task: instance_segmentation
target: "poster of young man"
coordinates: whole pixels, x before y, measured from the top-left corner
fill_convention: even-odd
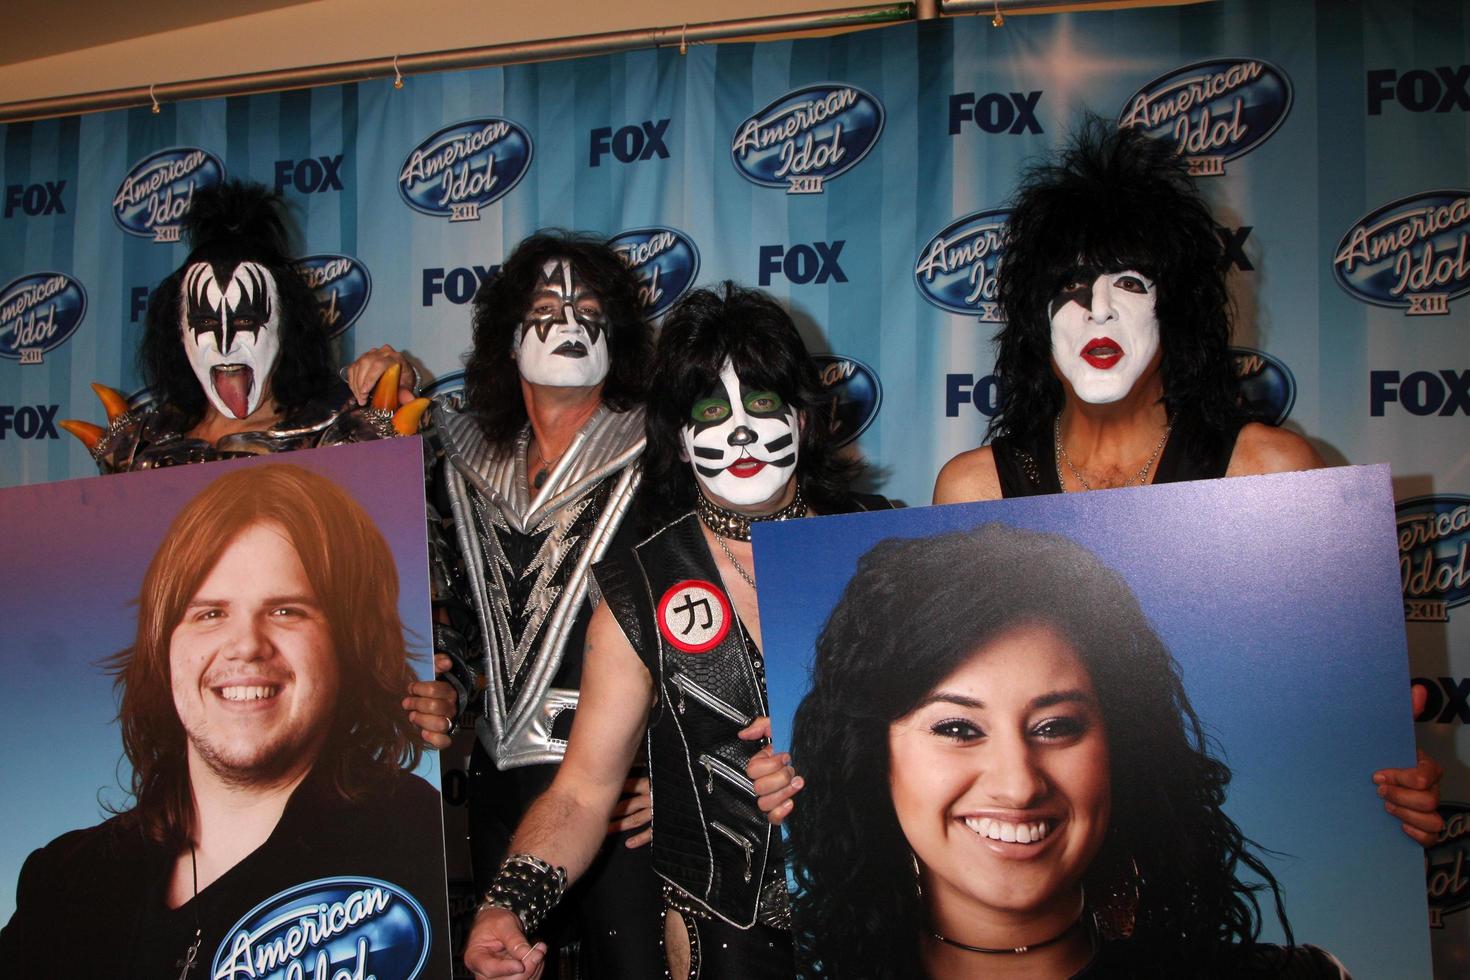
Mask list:
[[[754,536],[776,747],[789,748],[805,786],[786,825],[798,944],[813,975],[922,977],[1175,975],[1419,977],[1430,973],[1420,851],[1374,796],[1373,770],[1414,760],[1392,497],[1387,467],[1360,467],[885,512],[758,526]]]
[[[428,674],[429,605],[420,440],[407,439],[292,453],[287,463],[268,458],[181,467],[0,491],[0,536],[8,556],[0,573],[0,659],[8,682],[0,690],[0,752],[6,784],[0,857],[0,963],[15,976],[244,978],[449,978],[450,966],[437,758],[424,754],[402,704],[409,682]]]

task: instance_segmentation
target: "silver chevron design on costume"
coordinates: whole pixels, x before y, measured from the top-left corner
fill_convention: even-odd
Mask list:
[[[630,503],[640,475],[634,462],[644,446],[642,412],[615,413],[603,408],[587,422],[534,496],[529,493],[525,467],[531,431],[525,428],[511,453],[497,453],[484,439],[474,418],[450,403],[434,406],[433,420],[445,452],[444,475],[482,637],[483,669],[487,683],[479,735],[500,768],[559,761],[566,747],[550,736],[547,708],[553,700],[561,711],[577,694],[549,687],[563,661],[567,638],[590,586],[590,565],[602,557]],[[525,566],[518,570],[507,545],[518,551]],[[601,513],[592,518],[586,511],[604,497]],[[517,596],[524,610],[516,613]]]

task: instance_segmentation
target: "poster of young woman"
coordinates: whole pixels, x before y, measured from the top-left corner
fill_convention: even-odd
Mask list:
[[[1413,765],[1414,749],[1392,495],[1387,468],[1379,465],[761,524],[754,536],[775,745],[789,750],[805,784],[786,829],[796,928],[808,969],[820,974],[906,977],[1188,975],[1401,977],[1430,976],[1422,854],[1375,795],[1375,769]]]
[[[17,488],[0,492],[0,534],[7,556],[0,573],[0,661],[7,682],[0,691],[0,764],[7,789],[0,807],[0,964],[13,976],[251,978],[323,977],[444,978],[451,976],[437,757],[424,753],[401,705],[409,683],[430,673],[427,565],[420,440],[406,439]]]

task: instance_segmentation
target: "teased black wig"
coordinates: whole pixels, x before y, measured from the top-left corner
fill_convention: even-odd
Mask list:
[[[1170,418],[1202,433],[1221,431],[1237,416],[1233,361],[1229,355],[1230,307],[1221,246],[1214,220],[1173,146],[1095,117],[1084,120],[1057,162],[1037,164],[1025,172],[1010,211],[1008,239],[997,288],[1006,323],[998,332],[996,369],[1005,396],[1000,410],[991,420],[987,436],[1005,435],[1026,442],[1049,428],[1064,404],[1063,386],[1052,370],[1048,302],[1083,269],[1101,273],[1132,268],[1156,282],[1162,353],[1163,401]]]
[[[817,369],[788,313],[765,293],[726,281],[719,289],[699,289],[688,294],[669,311],[663,325],[651,373],[647,410],[647,446],[641,461],[644,468],[644,502],[650,520],[665,522],[694,509],[697,487],[689,462],[681,458],[681,432],[689,422],[690,408],[709,388],[728,359],[744,383],[777,392],[804,420],[796,472],[805,498],[820,512],[833,510],[845,496],[859,465],[838,456],[829,431],[814,412],[829,400]]]
[[[196,191],[182,224],[192,250],[183,264],[154,290],[149,301],[145,331],[138,357],[140,372],[158,403],[179,414],[187,429],[203,419],[208,401],[190,364],[183,345],[180,285],[184,270],[198,261],[212,264],[217,279],[224,280],[241,261],[254,261],[268,268],[275,276],[281,309],[281,351],[270,380],[274,401],[286,413],[339,384],[331,344],[310,288],[295,270],[290,254],[282,198],[259,184],[233,180]]]
[[[524,239],[506,259],[497,274],[479,286],[473,300],[473,347],[466,359],[465,400],[489,442],[507,449],[528,420],[513,350],[533,290],[545,262],[561,256],[570,259],[579,277],[600,296],[608,322],[609,370],[602,392],[602,402],[615,411],[626,411],[641,402],[652,346],[651,329],[643,318],[636,278],[619,256],[602,239],[550,229]]]
[[[1183,687],[1179,669],[1122,577],[1068,537],[994,524],[922,538],[882,540],[864,554],[817,640],[811,689],[796,711],[791,746],[794,764],[807,782],[787,823],[793,846],[797,937],[818,977],[849,979],[919,977],[920,936],[929,928],[915,879],[912,854],[892,803],[888,731],[980,648],[1010,630],[1027,625],[1047,626],[1067,641],[1092,679],[1108,740],[1112,806],[1108,835],[1083,876],[1088,901],[1099,910],[1121,896],[1119,934],[1131,927],[1127,976],[1240,976],[1238,957],[1251,958],[1262,920],[1257,892],[1271,896],[1289,945],[1292,936],[1276,879],[1222,808],[1231,772],[1216,756]],[[998,570],[978,589],[971,569]]]

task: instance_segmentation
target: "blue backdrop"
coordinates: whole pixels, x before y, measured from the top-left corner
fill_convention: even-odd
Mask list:
[[[1085,110],[1179,141],[1216,211],[1235,297],[1242,394],[1262,413],[1310,435],[1329,462],[1390,462],[1394,469],[1412,669],[1433,691],[1419,740],[1448,766],[1444,794],[1454,829],[1430,855],[1434,924],[1470,938],[1470,877],[1456,870],[1470,843],[1470,475],[1470,297],[1470,5],[1463,0],[1237,0],[1227,3],[1013,18],[997,30],[984,18],[932,21],[809,40],[705,46],[415,77],[266,95],[189,102],[0,127],[0,486],[88,475],[90,458],[54,421],[103,417],[87,384],[96,380],[136,393],[134,359],[148,290],[183,260],[176,219],[192,188],[225,174],[279,186],[297,213],[303,255],[345,358],[384,342],[409,350],[433,376],[451,375],[469,341],[467,300],[514,243],[537,227],[559,225],[616,236],[643,279],[654,316],[690,285],[729,278],[768,289],[790,307],[814,349],[828,352],[836,420],[878,470],[881,491],[912,504],[926,501],[941,463],[977,443],[1000,394],[992,377],[993,286],[1003,255],[1004,210],[1022,162],[1050,152]]]

